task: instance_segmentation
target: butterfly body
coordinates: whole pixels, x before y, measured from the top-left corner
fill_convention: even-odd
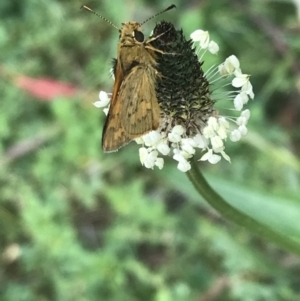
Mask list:
[[[150,131],[158,128],[160,116],[160,109],[156,95],[155,88],[156,80],[159,75],[156,69],[156,63],[155,50],[144,39],[140,24],[136,22],[129,22],[124,23],[120,31],[120,35],[116,65],[114,70],[115,80],[110,107],[103,131],[102,140],[102,147],[105,152],[117,151],[118,149],[127,144],[134,139],[140,137]]]

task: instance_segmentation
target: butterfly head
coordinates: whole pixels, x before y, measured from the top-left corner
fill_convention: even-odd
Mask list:
[[[120,30],[120,39],[121,43],[124,43],[124,41],[127,46],[134,45],[138,43],[143,43],[144,41],[144,35],[141,28],[141,24],[136,22],[125,22],[127,23],[122,23],[122,27]]]

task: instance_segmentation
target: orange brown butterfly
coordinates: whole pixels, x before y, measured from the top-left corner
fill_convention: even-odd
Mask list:
[[[163,34],[145,40],[141,28],[144,23],[162,13],[176,7],[174,4],[164,10],[141,23],[135,22],[130,22],[122,23],[121,30],[116,26],[105,18],[99,15],[85,5],[81,7],[98,16],[119,30],[120,34],[118,47],[117,58],[115,63],[114,72],[115,80],[109,110],[103,130],[102,141],[102,147],[105,152],[116,151],[134,139],[140,137],[150,131],[155,130],[159,127],[160,111],[155,89],[156,80],[160,75],[156,68],[157,65],[155,52],[164,53],[149,44]]]

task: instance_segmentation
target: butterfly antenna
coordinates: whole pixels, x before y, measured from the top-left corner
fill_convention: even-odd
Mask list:
[[[142,25],[148,21],[152,19],[165,12],[174,8],[175,8],[177,7],[173,4],[171,5],[167,8],[160,12],[150,17],[140,24]]]
[[[90,12],[99,17],[103,20],[105,21],[115,28],[119,30],[119,28],[114,24],[110,21],[104,17],[100,15],[87,6],[83,5],[81,6],[81,10],[82,8],[85,9]]]

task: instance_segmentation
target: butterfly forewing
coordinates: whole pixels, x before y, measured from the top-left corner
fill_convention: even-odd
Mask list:
[[[132,140],[152,130],[157,129],[159,124],[160,110],[156,96],[154,82],[150,77],[155,75],[155,71],[148,67],[137,66],[127,75],[121,85],[120,90],[115,100],[111,100],[113,104],[110,108],[104,129],[102,141],[104,151],[114,151],[128,143]]]
[[[115,105],[110,107],[110,110],[108,115],[106,121],[103,132],[102,140],[102,144],[103,150],[107,152],[114,151],[118,150],[120,147],[128,143],[132,140],[131,136],[126,133],[122,125],[121,126],[120,111],[120,103],[119,104],[117,101]]]
[[[147,41],[142,42],[134,37],[140,37],[140,24],[135,22],[128,22],[123,25],[118,50],[118,58],[114,65],[114,70],[115,80],[110,107],[103,131],[102,142],[103,150],[107,152],[117,150],[134,139],[140,137],[150,131],[158,128],[160,116],[160,109],[156,95],[155,86],[158,73],[156,69],[156,62],[155,55],[152,49],[147,45]]]
[[[121,87],[119,96],[122,101],[121,115],[120,115],[122,124],[126,132],[132,135],[138,135],[140,136],[154,129],[157,129],[159,122],[160,110],[156,96],[154,83],[155,77],[155,71],[152,67],[146,66],[135,66],[125,80]]]

